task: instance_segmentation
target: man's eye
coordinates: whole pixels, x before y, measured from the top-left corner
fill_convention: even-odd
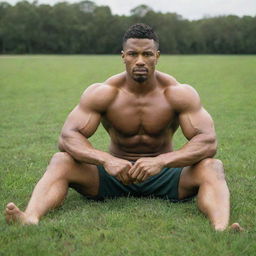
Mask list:
[[[137,56],[137,53],[135,52],[129,52],[128,55],[131,56]]]
[[[150,52],[146,52],[142,54],[146,57],[148,57],[154,55]]]

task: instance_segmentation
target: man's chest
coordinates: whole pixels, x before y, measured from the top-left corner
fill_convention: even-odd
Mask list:
[[[176,118],[175,113],[170,104],[167,100],[163,94],[158,93],[143,97],[135,97],[129,94],[121,94],[111,105],[108,109],[104,118],[109,127],[125,135],[130,136],[142,134],[146,134],[154,136],[160,135],[164,131],[172,126],[176,122]]]

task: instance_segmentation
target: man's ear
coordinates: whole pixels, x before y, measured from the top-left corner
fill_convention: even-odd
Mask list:
[[[121,52],[121,56],[123,60],[124,64],[125,62],[125,58],[124,60],[125,55],[123,49]]]
[[[156,54],[156,65],[160,56],[160,51],[158,50]]]

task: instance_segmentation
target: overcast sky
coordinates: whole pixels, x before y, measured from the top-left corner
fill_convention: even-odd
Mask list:
[[[128,15],[131,9],[141,4],[145,4],[151,7],[154,11],[169,12],[175,12],[181,15],[185,18],[190,19],[199,19],[205,16],[212,16],[234,14],[240,16],[247,15],[256,16],[256,0],[146,0],[93,0],[98,5],[108,5],[111,9],[113,14],[123,14]],[[54,4],[58,2],[63,2],[59,0],[39,0],[38,3],[43,3]],[[19,0],[0,0],[1,1],[9,2],[11,4],[15,4]],[[68,0],[64,2],[68,2],[72,3],[81,1],[77,0]]]

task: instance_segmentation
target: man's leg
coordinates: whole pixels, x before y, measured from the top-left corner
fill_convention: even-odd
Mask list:
[[[70,184],[79,184],[83,189],[82,193],[92,196],[97,195],[99,186],[99,175],[97,167],[93,165],[79,163],[73,160],[73,158],[68,153],[60,152],[54,155],[45,173],[35,187],[27,207],[23,213],[14,203],[7,204],[6,211],[6,219],[8,223],[15,222],[19,222],[23,224],[37,224],[42,216],[46,214],[49,210],[59,206],[64,200],[67,194],[68,190]]]
[[[180,179],[179,188],[179,198],[181,199],[185,198],[194,194],[198,191],[197,200],[198,207],[209,219],[211,223],[215,230],[221,231],[226,229],[228,225],[229,221],[230,211],[229,190],[225,179],[224,170],[222,163],[220,160],[208,158],[201,161],[197,164],[193,166],[184,168],[181,175]],[[231,228],[239,229],[239,224],[233,224]]]

